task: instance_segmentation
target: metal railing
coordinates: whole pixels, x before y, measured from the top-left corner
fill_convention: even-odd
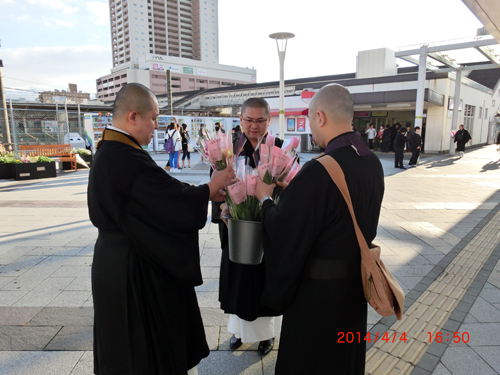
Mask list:
[[[79,110],[66,110],[64,106],[58,106],[54,109],[23,109],[13,108],[7,104],[7,111],[0,107],[0,143],[4,144],[11,144],[17,152],[20,145],[42,145],[63,144],[65,133],[77,133],[82,135],[83,129],[83,113]]]

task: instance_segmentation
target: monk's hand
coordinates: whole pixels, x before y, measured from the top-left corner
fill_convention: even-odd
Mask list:
[[[228,225],[228,221],[227,218],[229,214],[229,212],[228,207],[226,203],[222,203],[220,207],[221,211],[221,215],[220,216],[222,220],[226,225],[226,226]]]
[[[276,181],[276,184],[281,187],[283,188],[283,191],[288,185],[289,184],[283,181]]]
[[[276,186],[276,184],[274,183],[270,185],[266,184],[262,179],[258,178],[257,181],[255,196],[260,200],[267,196],[271,197],[273,191]]]
[[[216,191],[215,195],[211,196],[210,199],[215,202],[220,202],[224,201],[226,194],[225,190],[221,190],[223,189]]]
[[[216,171],[212,174],[211,181],[207,184],[210,189],[210,199],[215,200],[213,198],[222,200],[224,196],[219,191],[224,189],[228,186],[236,182],[235,174],[234,170],[230,165],[225,169],[220,171]],[[221,195],[222,195],[222,199],[221,199]]]

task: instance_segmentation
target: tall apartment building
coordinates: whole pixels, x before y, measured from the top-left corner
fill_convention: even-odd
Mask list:
[[[218,0],[110,0],[110,12],[113,64],[114,68],[125,63],[137,64],[141,56],[148,54],[153,54],[191,59],[209,63],[218,63]]]

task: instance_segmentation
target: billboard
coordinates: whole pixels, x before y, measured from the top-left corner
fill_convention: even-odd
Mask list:
[[[188,74],[194,74],[193,68],[187,67],[183,67],[183,73]]]
[[[205,75],[205,76],[207,75],[207,71],[206,69],[198,68],[197,69],[197,75]]]
[[[153,63],[153,70],[163,71],[165,70],[165,66],[163,64],[157,63]]]
[[[178,66],[173,65],[169,65],[168,67],[168,71],[169,70],[172,72],[180,73],[180,67]]]

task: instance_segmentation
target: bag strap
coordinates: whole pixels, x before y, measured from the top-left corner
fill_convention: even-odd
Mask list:
[[[326,155],[317,159],[316,160],[322,164],[329,174],[333,181],[339,189],[343,196],[350,212],[355,229],[358,242],[360,247],[362,260],[371,264],[374,262],[370,254],[368,245],[357,222],[352,203],[349,191],[342,168],[334,158]]]

